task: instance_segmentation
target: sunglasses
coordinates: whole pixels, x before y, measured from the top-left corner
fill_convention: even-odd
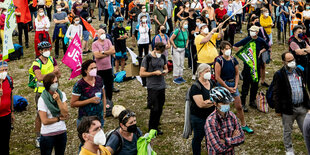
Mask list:
[[[131,113],[128,113],[123,117],[122,122],[124,122],[124,120],[128,119],[128,118],[136,116],[137,115],[133,112],[129,112]]]

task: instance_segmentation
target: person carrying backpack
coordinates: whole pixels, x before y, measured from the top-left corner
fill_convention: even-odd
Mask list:
[[[56,59],[51,56],[50,55],[50,51],[51,45],[48,41],[44,41],[38,44],[38,49],[40,53],[40,55],[32,64],[29,70],[29,74],[33,76],[33,81],[28,81],[30,82],[34,82],[35,84],[34,93],[35,91],[35,102],[37,106],[38,104],[38,100],[41,95],[41,94],[45,88],[43,85],[43,78],[48,74],[53,72],[58,77],[60,77],[60,73]],[[35,123],[35,130],[37,138],[36,141],[36,147],[40,147],[40,136],[41,121],[39,116],[37,112],[37,115]]]
[[[241,122],[242,129],[247,132],[249,133],[253,133],[254,131],[247,126],[245,121],[244,114],[242,107],[239,90],[238,91],[239,73],[238,64],[239,64],[236,58],[232,56],[231,55],[231,51],[232,45],[227,41],[222,41],[220,45],[220,56],[218,56],[215,60],[215,77],[219,85],[227,89],[231,94],[234,98],[234,102],[235,106],[238,115],[237,115]]]
[[[173,69],[173,74],[174,78],[173,82],[177,84],[180,84],[185,82],[187,81],[183,79],[183,73],[185,54],[185,49],[188,48],[189,41],[188,36],[189,38],[188,27],[188,21],[186,20],[182,20],[180,23],[180,28],[179,28],[175,30],[170,38],[170,41],[173,47],[172,54],[173,64],[174,62]]]
[[[191,126],[194,132],[194,136],[192,140],[192,147],[193,155],[200,155],[201,153],[201,142],[205,136],[206,134],[204,128],[205,123],[207,118],[215,109],[214,105],[213,104],[210,99],[210,91],[214,85],[211,80],[211,69],[210,65],[206,64],[200,64],[197,69],[196,75],[197,79],[196,81],[191,87],[189,94],[191,102],[190,111],[190,118]]]
[[[0,97],[1,101],[0,108],[0,120],[1,126],[0,130],[1,136],[1,141],[2,145],[0,145],[1,153],[2,154],[10,155],[9,154],[9,149],[11,128],[15,120],[15,117],[13,111],[13,103],[12,99],[13,93],[12,95],[13,85],[13,80],[11,76],[7,75],[8,67],[8,63],[4,61],[0,61],[0,79],[2,87],[1,86],[0,93]]]
[[[158,35],[155,36],[152,41],[152,50],[154,50],[154,47],[156,43],[161,42],[165,44],[166,46],[165,51],[164,51],[163,55],[165,55],[167,60],[168,60],[168,49],[172,48],[171,47],[171,45],[170,41],[169,36],[164,33],[166,33],[166,29],[165,26],[161,25],[161,27],[160,25],[158,29],[157,32],[158,30]]]
[[[119,115],[118,120],[119,118],[119,127],[112,132],[107,138],[107,140],[106,147],[108,151],[115,155],[136,155],[137,153],[137,142],[140,136],[142,136],[142,131],[137,127],[136,114],[133,112],[129,110],[123,110]]]

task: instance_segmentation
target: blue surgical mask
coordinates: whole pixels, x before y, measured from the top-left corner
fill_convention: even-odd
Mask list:
[[[298,35],[298,39],[299,37],[300,39],[303,38],[303,33],[299,33]]]
[[[183,27],[184,29],[188,29],[188,25],[184,25]]]
[[[228,104],[226,105],[221,105],[221,108],[219,109],[220,111],[225,113],[229,111],[230,109],[230,105]]]
[[[307,6],[306,9],[309,10],[310,8],[310,6]]]
[[[206,14],[205,17],[208,18],[209,18],[209,14]]]

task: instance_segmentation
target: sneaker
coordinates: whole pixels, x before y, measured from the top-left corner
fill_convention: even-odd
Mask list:
[[[248,112],[248,109],[246,105],[242,105],[243,110],[244,112]]]
[[[163,132],[160,130],[158,130],[157,135],[163,135]]]
[[[286,155],[294,155],[294,152],[290,151],[291,152],[286,152]]]
[[[120,91],[120,90],[114,87],[113,86],[112,92],[116,92],[116,93]]]
[[[36,148],[40,148],[40,137],[37,137],[35,142],[36,144]]]
[[[265,81],[264,83],[261,83],[261,86],[269,87],[269,83],[268,85]]]
[[[256,106],[255,101],[251,101],[249,105],[253,108],[256,109],[257,108],[257,104]]]
[[[196,80],[196,76],[194,74],[192,77],[192,80]]]
[[[173,83],[177,84],[181,84],[183,82],[179,81],[179,78],[175,78],[173,81]]]
[[[87,53],[88,52],[84,51],[83,50],[82,55],[87,55]]]
[[[179,77],[179,81],[182,83],[185,83],[186,81],[186,80],[182,78],[184,77]]]
[[[254,131],[246,125],[247,126],[242,127],[242,130],[250,134],[254,133]]]

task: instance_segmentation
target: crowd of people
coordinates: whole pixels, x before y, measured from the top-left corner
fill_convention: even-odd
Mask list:
[[[269,87],[273,93],[272,99],[275,104],[275,111],[283,120],[283,141],[286,155],[294,155],[292,140],[293,123],[296,119],[310,154],[310,103],[308,93],[310,89],[310,48],[309,44],[310,2],[299,0],[250,0],[159,0],[155,1],[135,0],[28,0],[31,21],[25,21],[25,14],[20,13],[23,8],[16,7],[15,14],[18,27],[18,44],[29,49],[29,33],[34,32],[34,60],[29,70],[29,74],[33,75],[35,85],[34,89],[37,114],[35,122],[35,146],[40,149],[42,155],[50,155],[54,149],[56,155],[64,154],[67,142],[66,120],[75,119],[80,143],[79,154],[121,154],[132,155],[137,154],[137,141],[143,132],[136,126],[136,114],[128,109],[119,113],[119,126],[110,137],[106,137],[102,129],[105,124],[106,106],[108,101],[113,101],[113,92],[120,92],[114,85],[114,73],[124,70],[128,56],[127,51],[129,47],[137,50],[142,84],[147,90],[147,107],[150,111],[148,130],[155,129],[158,135],[164,134],[160,126],[166,95],[166,76],[169,76],[168,61],[171,57],[173,64],[172,82],[178,85],[193,82],[183,79],[186,59],[194,81],[189,90],[191,103],[190,110],[190,123],[193,130],[192,151],[194,155],[201,154],[201,143],[205,137],[208,154],[234,154],[234,147],[244,143],[246,133],[253,134],[254,130],[247,125],[244,113],[249,111],[248,105],[253,109],[257,109],[256,98],[259,87]],[[58,80],[62,77],[57,61],[67,52],[68,45],[77,35],[81,41],[83,55],[92,55],[93,59],[83,61],[81,69],[81,78],[73,85],[69,106],[78,108],[78,118],[70,118],[68,112],[67,95],[59,89]],[[15,119],[12,101],[13,79],[8,75],[8,62],[0,62],[1,101],[0,110],[0,123],[4,125],[0,130],[6,143],[0,146],[5,154],[9,154],[9,146],[11,126]],[[283,66],[273,76],[272,88],[265,80],[266,66],[272,59],[273,39],[278,44],[287,44],[289,50],[281,55]],[[237,52],[250,43],[256,60],[258,81],[252,78],[253,69],[245,63],[241,73],[238,60],[233,56],[232,51]],[[0,7],[0,36],[3,47],[5,20],[7,8]],[[96,30],[96,38],[90,38],[91,34],[83,21],[90,23],[97,20],[101,25]],[[245,38],[235,43],[235,34],[246,34]],[[230,111],[230,103],[234,104],[236,115]],[[243,80],[241,92],[237,89],[241,79]],[[277,37],[273,38],[273,31],[277,31]],[[62,44],[63,55],[58,50]],[[98,8],[98,16],[94,14]],[[247,102],[249,90],[250,96]],[[54,30],[49,29],[54,26]],[[129,37],[132,42],[128,42]]]

